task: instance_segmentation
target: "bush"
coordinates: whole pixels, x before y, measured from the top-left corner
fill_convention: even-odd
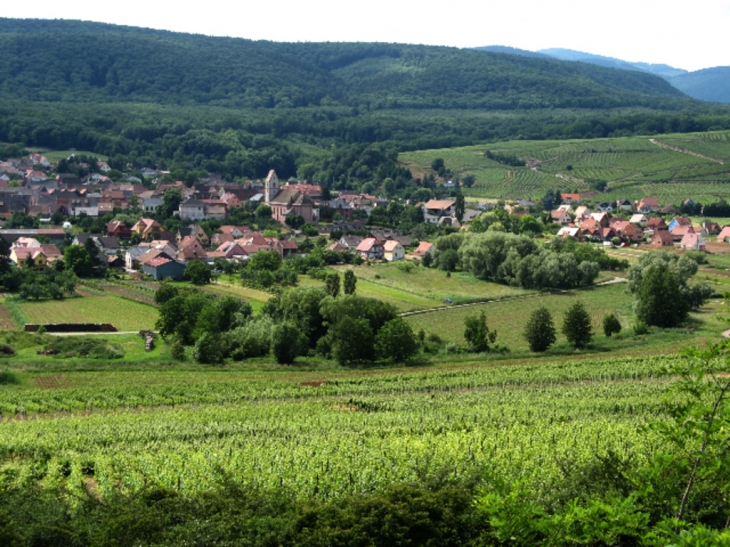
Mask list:
[[[224,348],[218,335],[205,332],[196,341],[193,352],[193,356],[196,361],[202,364],[219,364],[224,360],[225,354]]]
[[[383,360],[387,360],[395,362],[407,362],[414,358],[418,352],[419,343],[410,325],[403,318],[398,317],[389,321],[381,328],[376,337],[376,351],[379,358]]]
[[[235,329],[226,334],[225,343],[229,356],[234,360],[239,361],[247,358],[258,357],[268,354],[271,346],[271,334],[274,327],[274,322],[267,314],[250,321],[243,326]]]
[[[6,344],[0,344],[0,357],[8,357],[15,356],[16,354],[15,350],[10,346]]]
[[[531,351],[536,352],[543,352],[550,348],[556,341],[556,331],[550,311],[546,307],[542,307],[535,310],[531,315],[526,325],[524,336],[528,343]]]
[[[603,322],[603,330],[606,337],[610,337],[614,334],[619,333],[622,329],[621,323],[618,319],[615,314],[609,314],[604,317]]]
[[[464,319],[465,328],[464,337],[471,352],[485,352],[490,350],[489,345],[494,343],[497,335],[496,331],[490,331],[487,326],[486,316],[482,310],[478,316],[469,316]]]
[[[95,337],[68,336],[70,337],[58,337],[43,347],[45,351],[55,354],[57,358],[69,358],[80,357],[92,359],[120,359],[124,357],[125,353],[123,346]]]
[[[346,366],[357,362],[372,361],[374,356],[374,335],[368,319],[355,319],[349,316],[345,316],[331,329],[332,349],[332,354],[335,360],[341,365]]]
[[[306,349],[307,345],[307,340],[301,333],[297,327],[289,323],[282,323],[275,326],[271,334],[271,351],[275,358],[278,364],[292,364],[297,356],[301,355]]]
[[[15,374],[8,371],[2,371],[0,374],[0,385],[4,385],[19,384],[20,382]]]
[[[185,347],[178,339],[174,339],[170,346],[170,356],[175,360],[180,361],[184,361],[186,357]]]
[[[638,336],[645,335],[649,334],[650,330],[649,325],[643,321],[639,320],[634,324],[633,331],[634,335]]]

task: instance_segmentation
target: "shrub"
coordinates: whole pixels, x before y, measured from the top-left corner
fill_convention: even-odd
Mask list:
[[[412,359],[418,352],[418,340],[414,334],[410,325],[403,318],[398,317],[389,321],[381,328],[376,337],[376,351],[379,358],[385,360],[389,360],[395,362],[406,362]]]
[[[120,359],[126,355],[122,346],[96,337],[69,336],[70,337],[58,337],[44,346],[44,350],[55,353],[58,358],[67,358],[80,357],[92,359]]]
[[[638,320],[635,324],[633,328],[633,332],[635,336],[646,335],[650,333],[649,325],[642,321]]]
[[[301,333],[297,327],[289,323],[281,323],[275,326],[271,334],[271,350],[278,364],[292,364],[297,356],[301,355],[306,349],[307,345],[307,340]]]
[[[373,361],[374,347],[374,335],[368,319],[355,319],[349,316],[345,316],[331,329],[332,347],[332,355],[339,364],[345,366],[358,362],[369,361]]]
[[[0,385],[4,385],[19,384],[20,382],[15,374],[8,371],[2,371],[0,374]]]
[[[274,327],[274,322],[269,316],[263,315],[248,322],[242,327],[237,328],[227,333],[225,343],[229,356],[235,360],[239,361],[247,358],[258,357],[268,354],[271,346],[271,333]]]
[[[193,352],[193,356],[196,361],[202,364],[218,364],[222,362],[225,356],[224,348],[219,336],[205,332],[196,341]]]
[[[186,357],[185,347],[178,339],[174,339],[170,346],[170,356],[174,359],[178,361],[184,361]]]
[[[603,330],[606,337],[610,337],[614,334],[619,333],[622,329],[621,323],[618,319],[615,314],[609,314],[604,317],[603,322]]]
[[[473,352],[485,352],[490,350],[489,345],[494,343],[497,335],[496,331],[490,331],[487,326],[486,315],[482,310],[478,316],[467,316],[464,321],[465,326],[464,337],[469,347],[469,350]]]

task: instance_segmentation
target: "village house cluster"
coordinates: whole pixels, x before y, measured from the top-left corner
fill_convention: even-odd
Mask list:
[[[705,236],[718,235],[717,242],[730,242],[730,226],[722,228],[715,222],[704,222],[700,224],[693,224],[689,217],[675,216],[678,210],[672,205],[661,206],[656,198],[644,198],[638,201],[619,200],[614,203],[604,202],[598,204],[592,209],[585,205],[579,205],[580,194],[563,194],[562,205],[550,212],[550,219],[563,227],[556,233],[560,237],[572,237],[581,241],[588,240],[623,245],[646,243],[653,247],[677,247],[683,250],[706,250]],[[668,224],[664,217],[673,216]],[[619,212],[625,214],[621,216],[614,215]],[[515,210],[514,214],[525,214]],[[629,218],[622,218],[628,214]]]

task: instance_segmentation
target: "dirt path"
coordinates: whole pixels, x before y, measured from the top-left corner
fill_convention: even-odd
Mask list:
[[[693,155],[699,157],[724,165],[725,161],[720,159],[710,157],[700,153],[666,144],[652,138],[648,140],[652,143],[652,144],[678,152]]]

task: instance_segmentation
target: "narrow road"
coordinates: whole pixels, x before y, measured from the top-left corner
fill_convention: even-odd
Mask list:
[[[724,165],[725,161],[721,159],[713,158],[700,153],[674,146],[663,143],[652,138],[648,140],[652,143],[652,144],[678,152],[693,155],[699,157]]]

